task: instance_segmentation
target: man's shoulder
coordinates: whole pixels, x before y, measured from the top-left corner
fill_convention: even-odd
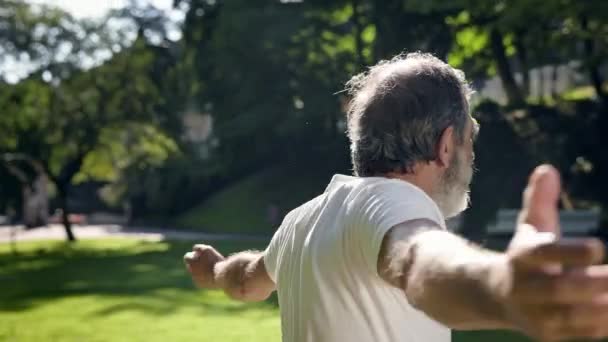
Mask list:
[[[397,223],[413,219],[423,218],[431,220],[444,227],[444,219],[436,203],[428,194],[418,187],[404,180],[396,179],[383,178],[372,180],[360,185],[360,189],[351,197],[350,204],[350,212],[366,218],[373,222],[378,222],[387,220],[393,223]]]
[[[325,201],[327,194],[323,193],[304,203],[290,211],[285,217],[285,221],[292,223],[300,221],[307,216],[312,212],[316,211]]]
[[[417,206],[422,206],[426,205],[435,210],[436,204],[427,193],[412,183],[400,179],[383,177],[363,177],[347,176],[338,174],[334,176],[324,192],[329,201],[343,201],[355,209],[361,206],[370,205],[374,203],[384,203],[384,204],[396,202],[415,204]],[[317,202],[313,202],[305,207],[308,209]]]

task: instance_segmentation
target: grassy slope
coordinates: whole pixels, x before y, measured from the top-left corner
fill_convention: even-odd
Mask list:
[[[176,225],[181,228],[194,229],[210,232],[259,234],[271,235],[275,228],[270,225],[267,214],[268,207],[272,202],[279,207],[281,212],[281,217],[294,208],[323,192],[331,177],[331,173],[327,172],[306,170],[300,169],[286,165],[282,165],[266,169],[234,183],[176,219]]]
[[[182,265],[181,256],[192,244],[181,242],[141,242],[123,239],[81,241],[72,247],[56,242],[19,243],[19,256],[11,255],[8,244],[0,244],[0,341],[119,341],[223,341],[280,342],[280,326],[276,297],[264,303],[247,304],[230,301],[219,291],[195,291]],[[454,341],[479,342],[483,341],[504,342],[526,341],[514,335],[493,332],[473,333],[456,333]],[[227,253],[243,248],[258,247],[247,244],[219,244],[220,251]]]

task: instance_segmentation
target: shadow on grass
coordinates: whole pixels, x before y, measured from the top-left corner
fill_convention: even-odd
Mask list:
[[[191,242],[175,241],[152,242],[135,241],[124,247],[103,248],[103,243],[78,242],[74,245],[56,243],[47,245],[39,244],[39,247],[15,254],[0,252],[0,311],[17,311],[26,310],[38,304],[66,297],[87,295],[116,296],[127,297],[128,299],[91,313],[93,315],[108,315],[127,310],[140,310],[150,314],[163,315],[169,314],[186,306],[199,308],[206,312],[212,311],[216,314],[240,312],[263,307],[277,307],[276,297],[265,302],[253,304],[237,303],[223,299],[215,292],[207,292],[195,289],[188,274],[183,265],[182,256],[193,247]],[[264,247],[253,243],[231,243],[217,243],[218,249],[227,255],[238,250]]]
[[[7,250],[0,249],[0,311],[23,311],[31,309],[38,305],[69,297],[86,296],[117,297],[118,301],[108,301],[104,305],[96,306],[85,312],[83,317],[104,317],[131,311],[143,312],[149,315],[167,316],[183,308],[193,308],[202,314],[237,316],[241,313],[262,308],[276,309],[278,305],[276,294],[263,303],[243,303],[227,300],[216,291],[206,292],[195,289],[183,265],[182,257],[185,252],[191,250],[192,242],[173,241],[157,242],[133,241],[124,246],[117,246],[111,242],[95,242],[83,241],[73,245],[53,243],[38,243],[33,247],[22,249],[19,254],[13,255]],[[452,340],[456,342],[474,342],[481,341],[504,342],[508,341],[519,342],[530,341],[516,334],[500,332],[455,332]],[[225,255],[239,250],[265,247],[254,243],[231,243],[216,243],[217,248]],[[277,314],[273,310],[261,310],[259,318]]]

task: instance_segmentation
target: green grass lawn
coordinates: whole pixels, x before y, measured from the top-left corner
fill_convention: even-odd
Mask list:
[[[191,247],[191,243],[179,242],[147,242],[123,239],[81,241],[71,246],[60,242],[19,243],[17,256],[12,254],[8,244],[0,244],[0,341],[194,341],[216,342],[231,341],[266,342],[280,342],[280,324],[276,297],[258,304],[247,304],[230,301],[219,291],[196,291],[182,265],[182,254]],[[482,342],[526,341],[513,335],[486,332],[455,334],[455,341]],[[261,247],[249,244],[217,244],[222,252],[227,253],[244,248]]]
[[[82,241],[72,246],[56,242],[22,243],[18,245],[19,255],[11,255],[8,244],[0,244],[0,341],[241,341],[280,341],[280,325],[276,300],[257,304],[247,304],[230,301],[219,291],[199,291],[194,289],[180,258],[193,244],[180,242],[146,242],[123,239],[94,241]],[[224,253],[253,246],[235,244],[230,248],[220,244],[220,248]]]

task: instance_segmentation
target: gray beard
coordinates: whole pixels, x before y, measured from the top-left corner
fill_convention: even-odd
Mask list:
[[[464,165],[460,154],[456,151],[450,165],[440,180],[439,189],[433,197],[446,220],[459,214],[468,208],[470,201],[470,184],[472,177],[473,169],[473,165]]]

